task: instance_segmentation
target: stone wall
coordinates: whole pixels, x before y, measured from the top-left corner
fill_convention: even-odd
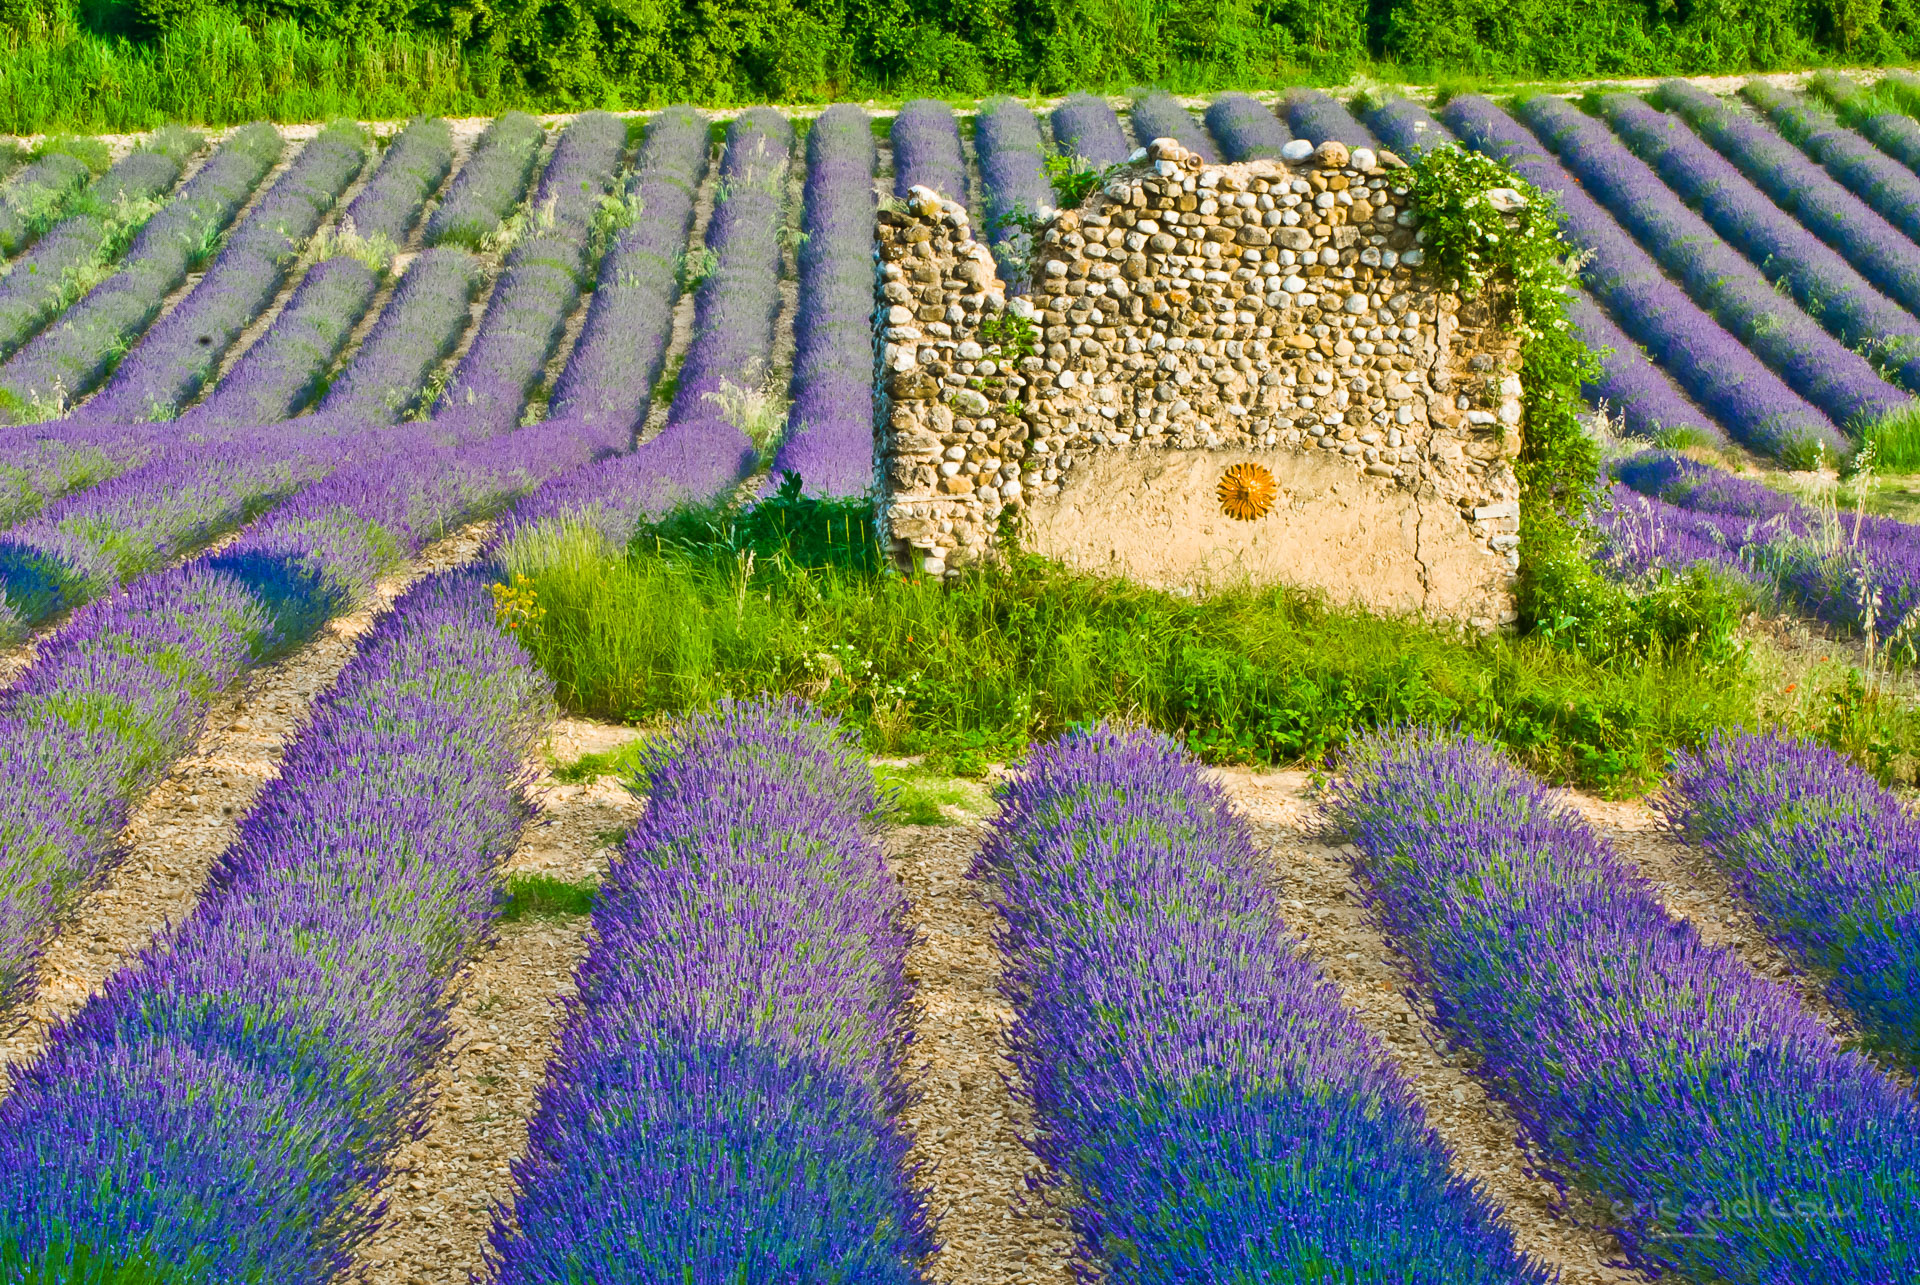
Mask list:
[[[1382,610],[1419,610],[1488,627],[1511,620],[1519,504],[1512,464],[1521,440],[1517,344],[1488,301],[1459,302],[1422,275],[1417,213],[1407,208],[1398,159],[1329,142],[1295,167],[1275,160],[1214,167],[1163,138],[1078,209],[1058,212],[1036,233],[1030,278],[1011,297],[962,208],[924,189],[879,216],[880,525],[896,556],[930,574],[950,573],[1010,538],[1075,565],[1174,588],[1248,581],[1302,585]]]

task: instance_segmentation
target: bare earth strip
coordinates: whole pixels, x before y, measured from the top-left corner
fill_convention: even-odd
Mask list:
[[[589,946],[589,918],[573,916],[502,922],[494,940],[460,972],[451,1019],[452,1037],[434,1071],[423,1134],[400,1150],[381,1194],[387,1212],[358,1253],[355,1270],[379,1285],[463,1283],[483,1269],[483,1247],[497,1207],[509,1203],[514,1191],[508,1166],[527,1149],[527,1125],[564,1013],[560,1001],[574,993],[573,973]],[[606,872],[612,839],[636,820],[643,804],[610,776],[589,783],[563,786],[548,778],[538,791],[539,814],[504,867],[506,874],[538,872],[573,881],[596,880]],[[564,719],[554,728],[552,754],[561,763],[616,746],[638,734],[628,729]]]
[[[1609,1264],[1620,1252],[1610,1236],[1560,1214],[1552,1185],[1529,1174],[1512,1115],[1480,1087],[1465,1055],[1450,1050],[1427,1005],[1408,1001],[1412,992],[1400,958],[1367,920],[1345,855],[1322,835],[1320,810],[1309,800],[1307,773],[1224,770],[1218,773],[1272,864],[1289,926],[1304,938],[1313,957],[1339,987],[1345,1001],[1367,1027],[1383,1039],[1434,1128],[1453,1153],[1456,1171],[1485,1185],[1521,1247],[1562,1272],[1566,1285],[1610,1285],[1644,1278]]]
[[[1021,1140],[1030,1119],[1008,1089],[1016,1074],[1004,1038],[1013,1012],[997,991],[1002,959],[991,937],[997,919],[966,874],[986,830],[979,822],[966,827],[898,827],[886,836],[886,855],[906,894],[917,933],[907,964],[920,1002],[908,1062],[921,1094],[905,1116],[914,1138],[913,1161],[927,1167],[936,1237],[944,1244],[929,1266],[930,1280],[970,1285],[1034,1285],[1070,1281],[1071,1235],[1043,1209],[1028,1207],[1026,1178],[1039,1172],[1039,1163]]]
[[[127,852],[100,887],[85,898],[67,928],[50,944],[41,962],[39,990],[23,1024],[0,1040],[0,1066],[11,1067],[38,1052],[52,1023],[72,1015],[110,973],[123,965],[170,921],[178,921],[196,905],[212,862],[234,840],[239,820],[276,773],[286,746],[301,727],[312,700],[329,686],[353,655],[358,641],[398,595],[419,576],[473,560],[490,532],[491,523],[476,523],[429,547],[407,570],[381,581],[371,604],[330,623],[317,639],[283,661],[255,672],[246,684],[214,704],[198,742],[136,808],[121,836]]]

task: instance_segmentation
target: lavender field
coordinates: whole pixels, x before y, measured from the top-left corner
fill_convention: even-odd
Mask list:
[[[1920,1282],[1920,821],[1874,750],[1776,720],[1696,724],[1620,798],[1554,788],[1581,776],[1524,738],[1483,739],[1456,715],[1505,698],[1400,686],[1341,736],[1268,726],[1297,750],[1260,759],[1152,722],[1142,700],[1111,720],[1023,718],[1031,733],[935,756],[901,751],[912,691],[825,627],[782,656],[779,682],[686,696],[678,716],[590,717],[551,657],[550,583],[597,578],[637,550],[722,549],[724,646],[745,650],[758,596],[819,594],[797,554],[767,570],[755,532],[824,511],[828,552],[860,544],[875,490],[876,218],[919,186],[965,205],[1016,296],[1042,219],[1161,137],[1212,163],[1302,159],[1328,140],[1407,160],[1462,146],[1509,163],[1529,201],[1556,201],[1576,278],[1567,321],[1598,357],[1585,411],[1604,448],[1590,556],[1634,591],[1701,575],[1814,649],[1865,651],[1873,699],[1911,711],[1920,652],[1920,527],[1807,489],[1920,469],[1920,124],[1845,77],[1719,93],[1685,81],[1574,98],[1276,92],[717,110],[163,131],[110,140],[97,165],[48,150],[0,180],[0,1285],[31,1282],[823,1282],[1858,1282]],[[566,646],[641,670],[620,639],[693,632],[666,615],[588,623]],[[987,630],[1072,635],[1032,598],[999,604]],[[927,647],[917,616],[860,647]],[[1291,714],[1327,694],[1298,684],[1275,697]],[[1193,667],[1183,681],[1211,695],[1233,675]],[[859,687],[864,724],[827,707]]]

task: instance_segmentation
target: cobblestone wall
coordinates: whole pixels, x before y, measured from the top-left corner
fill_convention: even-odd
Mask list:
[[[1513,467],[1521,432],[1517,345],[1488,301],[1459,302],[1424,277],[1416,212],[1407,207],[1397,159],[1329,142],[1302,162],[1206,166],[1171,140],[1159,140],[1079,209],[1059,212],[1036,233],[1030,278],[1009,291],[961,207],[923,189],[879,217],[881,522],[897,556],[934,575],[990,554],[1017,530],[1029,546],[1072,563],[1173,587],[1236,579],[1300,584],[1383,609],[1424,611],[1489,626],[1509,620],[1519,507]]]

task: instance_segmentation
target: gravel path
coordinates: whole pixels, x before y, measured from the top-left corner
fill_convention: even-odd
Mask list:
[[[41,963],[39,988],[21,1023],[0,1040],[0,1067],[10,1067],[39,1051],[51,1024],[73,1014],[111,972],[123,965],[164,926],[185,916],[196,905],[211,864],[235,837],[238,822],[276,772],[286,746],[303,725],[308,707],[350,661],[358,640],[406,587],[422,575],[474,559],[490,532],[491,523],[476,523],[429,547],[407,570],[381,581],[371,604],[329,623],[317,639],[280,662],[254,672],[239,689],[215,701],[197,743],[135,809],[121,835],[125,853],[100,886],[83,900],[68,927],[50,943]]]
[[[1071,1235],[1039,1209],[1025,1207],[1026,1179],[1040,1167],[1020,1138],[1029,1121],[1007,1087],[1016,1072],[1008,1059],[1004,1035],[1013,1011],[997,992],[1001,958],[991,939],[996,919],[965,875],[986,830],[983,823],[945,827],[900,826],[886,835],[886,853],[907,897],[917,933],[907,964],[920,1000],[908,1062],[922,1093],[905,1117],[915,1139],[912,1160],[927,1166],[936,1237],[944,1244],[928,1270],[930,1281],[972,1285],[1035,1285],[1070,1281]]]
[[[514,1195],[508,1164],[526,1151],[527,1125],[564,1012],[559,1001],[574,994],[573,973],[589,946],[589,920],[584,915],[501,922],[493,941],[460,972],[451,1019],[452,1036],[432,1074],[430,1102],[421,1136],[398,1151],[382,1194],[386,1213],[359,1252],[355,1270],[381,1285],[462,1283],[483,1270],[483,1247],[496,1210]],[[538,791],[539,813],[503,870],[508,873],[540,872],[571,881],[596,880],[606,872],[610,841],[637,818],[643,805],[611,776],[582,784],[560,785],[547,775]],[[554,728],[550,754],[559,763],[614,747],[636,736],[633,730],[563,718]]]

